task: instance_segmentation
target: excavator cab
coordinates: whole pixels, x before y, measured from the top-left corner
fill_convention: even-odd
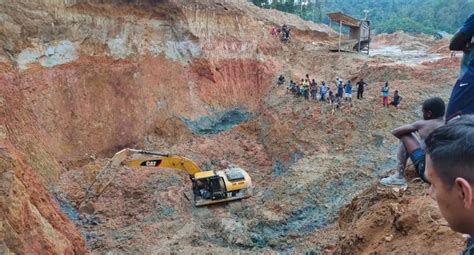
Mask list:
[[[192,178],[193,186],[193,191],[195,198],[210,199],[215,200],[222,199],[227,197],[227,192],[225,183],[223,178],[212,171],[208,171],[204,172],[198,173]]]
[[[236,167],[220,171],[209,171],[199,172],[195,174],[191,178],[193,185],[194,202],[196,206],[200,206],[207,205],[229,201],[238,200],[249,197],[250,195],[249,189],[251,185],[251,180],[247,173],[240,168]]]

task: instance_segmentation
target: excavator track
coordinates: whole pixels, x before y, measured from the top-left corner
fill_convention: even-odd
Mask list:
[[[251,197],[249,196],[251,195],[237,195],[235,196],[217,200],[207,199],[199,199],[199,198],[194,201],[194,205],[197,207],[208,205],[216,204],[220,203],[229,202],[237,200],[240,200]]]

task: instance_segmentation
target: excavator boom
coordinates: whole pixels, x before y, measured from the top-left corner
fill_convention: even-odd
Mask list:
[[[101,170],[97,175],[94,181],[87,190],[85,198],[80,207],[86,207],[93,200],[97,199],[113,181],[121,165],[136,168],[141,167],[164,168],[175,169],[187,172],[190,176],[193,183],[194,205],[199,206],[241,199],[251,196],[247,192],[251,185],[251,180],[248,174],[243,170],[239,168],[233,168],[222,171],[203,171],[191,160],[185,157],[149,151],[130,149],[123,149],[115,154],[112,158]]]
[[[168,168],[175,169],[187,172],[190,176],[194,176],[197,173],[202,171],[194,162],[186,158],[181,156],[169,155],[165,155],[161,154],[161,155],[156,154],[153,156],[147,156],[141,159],[137,159],[125,160],[123,164],[130,167],[147,167]]]

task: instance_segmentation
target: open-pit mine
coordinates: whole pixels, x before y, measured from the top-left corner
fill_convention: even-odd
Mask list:
[[[427,195],[427,186],[412,176],[407,189],[380,187],[378,180],[395,167],[397,140],[389,133],[392,128],[421,118],[420,103],[428,97],[439,96],[446,100],[456,76],[460,59],[450,56],[447,40],[401,33],[374,36],[371,55],[330,51],[338,41],[338,34],[328,26],[305,21],[294,15],[259,8],[246,1],[201,0],[0,0],[0,191],[0,254],[256,254],[339,254],[398,253],[451,254],[462,249],[464,238],[447,227],[434,202]],[[114,154],[126,148],[130,148],[186,157],[204,171],[241,168],[251,177],[251,196],[240,200],[197,207],[184,193],[192,191],[193,183],[188,173],[171,168],[145,167],[134,168],[112,161]],[[307,74],[319,83],[324,80],[332,87],[337,76],[356,81],[362,77],[368,84],[363,100],[353,99],[353,106],[344,103],[334,112],[329,104],[294,96],[276,82],[280,74],[297,81]],[[380,86],[387,81],[403,95],[401,109],[381,107]],[[291,39],[285,44],[270,33],[272,26],[291,26]],[[98,183],[102,185],[97,193],[89,191]]]

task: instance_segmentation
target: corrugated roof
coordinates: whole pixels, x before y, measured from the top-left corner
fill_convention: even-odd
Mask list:
[[[356,19],[340,12],[334,12],[336,13],[331,13],[327,14],[331,20],[331,21],[336,22],[338,23],[342,21],[342,24],[346,26],[357,27],[359,27],[359,20]]]

